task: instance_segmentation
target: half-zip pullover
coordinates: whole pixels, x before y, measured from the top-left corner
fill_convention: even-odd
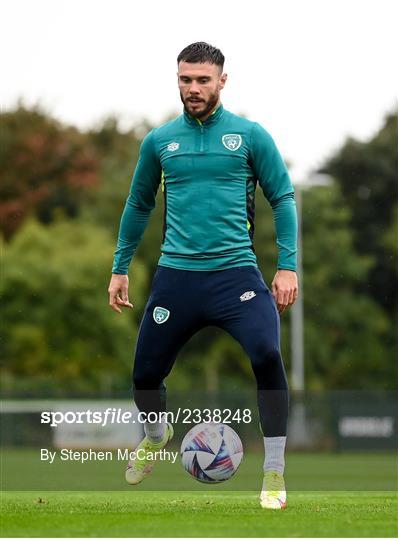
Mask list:
[[[164,195],[165,209],[163,238],[159,265],[186,270],[219,270],[236,266],[257,265],[253,246],[255,193],[258,182],[273,210],[278,250],[278,268],[296,270],[297,221],[293,187],[283,160],[272,138],[267,131],[258,124],[233,114],[220,105],[203,123],[185,112],[175,119],[149,132],[141,144],[139,157],[122,217],[112,273],[126,274],[131,260],[142,236],[155,203],[156,195],[160,184]]]

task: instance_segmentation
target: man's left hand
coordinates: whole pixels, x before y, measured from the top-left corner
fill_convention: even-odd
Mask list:
[[[289,305],[293,305],[298,295],[298,281],[296,271],[280,269],[277,272],[272,282],[272,293],[275,299],[279,313],[283,313]]]

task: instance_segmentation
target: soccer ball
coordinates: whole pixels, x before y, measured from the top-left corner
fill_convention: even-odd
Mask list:
[[[204,423],[197,425],[188,432],[184,438],[181,445],[181,455],[182,463],[187,472],[193,476],[196,480],[206,483],[218,483],[227,480],[235,474],[243,458],[243,449],[241,440],[235,431],[229,426],[222,424],[211,424]]]

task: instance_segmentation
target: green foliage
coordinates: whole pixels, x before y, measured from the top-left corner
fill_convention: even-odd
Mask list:
[[[398,273],[398,202],[393,211],[392,215],[392,219],[391,226],[385,233],[384,240],[383,244],[387,252],[389,253],[392,265],[393,265]]]
[[[397,172],[398,156],[398,114],[396,110],[386,116],[378,133],[368,141],[363,142],[352,139],[347,140],[339,152],[326,163],[323,170],[333,175],[341,188],[344,204],[350,208],[351,218],[347,226],[352,232],[355,250],[373,261],[367,273],[358,278],[355,289],[359,297],[365,296],[373,300],[373,308],[367,317],[372,318],[376,331],[371,332],[374,336],[383,318],[388,318],[390,330],[384,335],[378,355],[376,349],[371,369],[367,366],[366,371],[370,380],[374,381],[374,370],[383,371],[376,379],[384,378],[386,385],[392,388],[398,385],[397,363],[394,359],[398,356],[398,335],[395,330],[398,323],[398,290],[396,285],[398,281],[398,180]],[[370,332],[360,328],[359,333],[363,336]],[[366,378],[362,368],[361,375]],[[388,366],[385,358],[389,358]],[[354,357],[349,360],[353,363]]]
[[[386,233],[393,225],[395,207],[398,203],[398,113],[395,111],[387,116],[379,132],[370,140],[366,142],[349,139],[335,156],[325,165],[324,170],[335,177],[341,188],[345,202],[352,211],[350,225],[353,229],[355,246],[360,253],[373,255],[374,263],[367,280],[362,282],[362,288],[367,288],[371,297],[391,314],[396,310],[398,299],[397,289],[398,273],[396,258],[392,258],[383,241]],[[398,243],[397,236],[394,244]]]
[[[89,132],[90,143],[95,147],[100,159],[98,188],[92,195],[84,210],[84,216],[86,220],[100,225],[117,234],[120,218],[130,187],[134,166],[138,158],[140,140],[147,130],[147,126],[142,126],[141,130],[130,130],[124,133],[120,131],[117,118],[109,117],[101,124]],[[140,136],[135,132],[139,131]]]
[[[75,217],[88,194],[97,184],[98,176],[99,159],[87,136],[79,132],[76,128],[63,126],[38,108],[30,110],[19,104],[17,108],[2,114],[2,128],[0,134],[0,157],[2,180],[0,192],[1,198],[0,208],[1,230],[7,240],[12,237],[28,216],[35,215],[41,222],[48,223],[54,219],[54,214],[61,209],[69,217]]]
[[[105,230],[74,221],[56,223],[49,227],[45,227],[35,222],[29,222],[17,234],[12,243],[4,247],[4,273],[1,285],[3,301],[3,375],[13,375],[17,377],[46,377],[55,392],[58,387],[69,388],[71,392],[83,389],[111,389],[115,381],[124,379],[128,387],[133,345],[137,330],[137,315],[145,302],[141,291],[147,280],[145,268],[137,262],[135,269],[134,301],[136,308],[132,313],[125,312],[120,316],[113,313],[107,303],[107,287],[110,275],[111,258],[114,243]]]
[[[358,286],[366,279],[373,262],[372,257],[357,254],[353,245],[353,234],[349,227],[350,213],[344,202],[337,184],[329,187],[317,187],[303,192],[303,243],[305,334],[305,355],[308,384],[313,387],[345,388],[378,387],[394,387],[397,370],[384,343],[391,328],[388,318],[380,306]]]

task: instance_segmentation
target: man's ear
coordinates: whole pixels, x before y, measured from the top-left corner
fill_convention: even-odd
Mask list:
[[[224,88],[225,84],[227,80],[227,73],[223,73],[220,77],[219,86],[220,89]]]

